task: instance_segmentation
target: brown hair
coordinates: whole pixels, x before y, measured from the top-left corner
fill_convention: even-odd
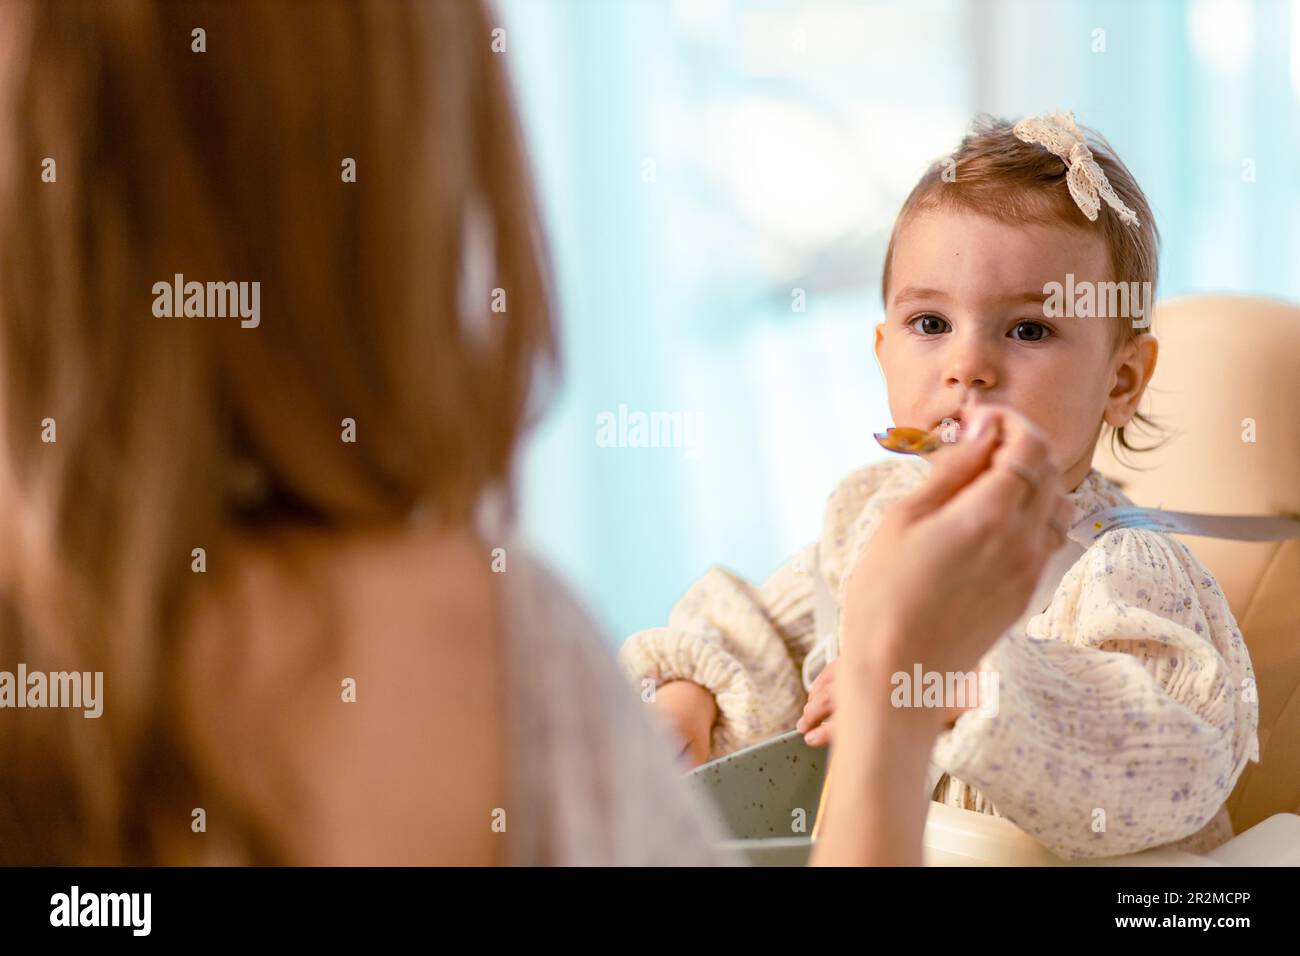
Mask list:
[[[1109,252],[1115,282],[1149,282],[1153,297],[1157,285],[1160,238],[1150,206],[1138,183],[1102,135],[1083,125],[1078,128],[1117,195],[1138,216],[1138,226],[1127,225],[1103,202],[1097,221],[1090,221],[1072,198],[1066,180],[1068,168],[1061,158],[1040,145],[1024,142],[1015,135],[1011,122],[980,113],[952,155],[933,164],[912,189],[895,220],[884,260],[881,293],[886,305],[894,244],[901,228],[918,210],[939,208],[960,209],[1012,224],[1062,224],[1085,231],[1100,231]],[[1113,326],[1112,353],[1146,330],[1133,327],[1130,319],[1120,316]],[[1134,447],[1125,436],[1125,426],[1119,426],[1112,435],[1112,443],[1130,451],[1148,451],[1160,445]],[[1155,420],[1139,412],[1134,416],[1142,425],[1159,430]]]
[[[105,715],[96,721],[71,710],[5,710],[0,719],[0,863],[146,863],[158,857],[148,831],[149,809],[170,798],[189,808],[198,783],[187,743],[177,734],[176,666],[186,637],[179,625],[192,590],[191,549],[204,546],[218,575],[223,542],[281,525],[342,529],[393,524],[424,506],[449,528],[468,522],[482,490],[509,478],[516,441],[535,410],[538,372],[557,367],[548,264],[509,85],[484,4],[462,0],[404,3],[319,0],[310,4],[72,0],[0,4],[0,520],[0,654],[35,671],[104,671]],[[262,320],[255,329],[230,319],[154,317],[152,288],[178,274],[188,281],[260,281]],[[341,442],[343,419],[355,421],[356,442]],[[45,157],[55,159],[54,182],[41,181]],[[356,160],[356,182],[342,181],[347,158]],[[196,27],[205,30],[206,52],[194,51]]]

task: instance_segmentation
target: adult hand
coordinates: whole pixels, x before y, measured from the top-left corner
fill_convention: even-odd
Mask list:
[[[841,646],[835,681],[836,764],[813,864],[919,864],[926,808],[921,792],[930,750],[948,714],[945,708],[899,708],[891,706],[892,674],[913,672],[966,673],[995,641],[1021,615],[1052,552],[1062,544],[1074,514],[1041,432],[1020,413],[1002,406],[982,405],[973,410],[963,439],[936,452],[932,475],[911,494],[888,507],[846,582],[841,622]]]
[[[1062,544],[1074,515],[1042,433],[1025,416],[1004,406],[982,405],[972,412],[969,437],[940,449],[934,457],[932,474],[922,486],[884,510],[880,523],[852,571],[845,587],[841,654],[845,669],[875,677],[881,662],[908,669],[917,663],[930,672],[970,671],[993,642],[1021,615],[1051,554]]]

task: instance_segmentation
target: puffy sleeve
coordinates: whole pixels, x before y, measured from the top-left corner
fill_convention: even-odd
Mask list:
[[[980,664],[997,677],[996,707],[966,713],[936,744],[934,762],[986,794],[1003,814],[1063,858],[1118,856],[1177,841],[1198,831],[1220,810],[1248,760],[1258,760],[1258,706],[1253,673],[1243,638],[1217,582],[1183,544],[1151,530],[1124,529],[1110,532],[1093,545],[1066,575],[1046,611],[1030,619],[1023,633],[1008,632]]]
[[[644,681],[653,681],[655,688],[674,680],[689,680],[713,692],[720,713],[711,740],[711,757],[721,756],[792,729],[807,699],[800,672],[804,659],[815,642],[812,569],[817,561],[836,583],[847,540],[865,505],[889,484],[897,459],[872,464],[847,476],[829,497],[821,540],[799,551],[758,587],[718,565],[694,583],[673,608],[666,625],[635,633],[623,643],[618,659],[626,676],[642,691]]]

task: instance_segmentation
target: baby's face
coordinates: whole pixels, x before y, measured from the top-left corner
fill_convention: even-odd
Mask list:
[[[917,213],[896,235],[884,322],[876,328],[876,352],[886,378],[893,423],[929,430],[951,417],[960,420],[963,403],[993,401],[1015,408],[1042,429],[1067,490],[1073,490],[1088,472],[1103,419],[1124,425],[1132,412],[1113,398],[1134,383],[1125,383],[1124,354],[1111,355],[1113,318],[1044,318],[1045,283],[1066,283],[1066,273],[1073,273],[1075,283],[1111,281],[1108,250],[1100,236],[1058,225],[1012,225],[967,212],[926,210]]]

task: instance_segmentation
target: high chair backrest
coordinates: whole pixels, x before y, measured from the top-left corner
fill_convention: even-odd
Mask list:
[[[1140,409],[1174,434],[1161,449],[1115,458],[1108,438],[1100,442],[1094,464],[1104,475],[1117,481],[1137,505],[1218,514],[1300,514],[1300,306],[1264,298],[1233,295],[1199,295],[1171,299],[1155,307],[1152,330],[1160,342],[1157,369]],[[1229,602],[1250,651],[1259,697],[1261,761],[1248,765],[1227,803],[1237,833],[1277,812],[1300,812],[1300,538],[1268,544],[1178,536],[1215,575]],[[1130,444],[1146,445],[1142,431],[1129,437]]]

